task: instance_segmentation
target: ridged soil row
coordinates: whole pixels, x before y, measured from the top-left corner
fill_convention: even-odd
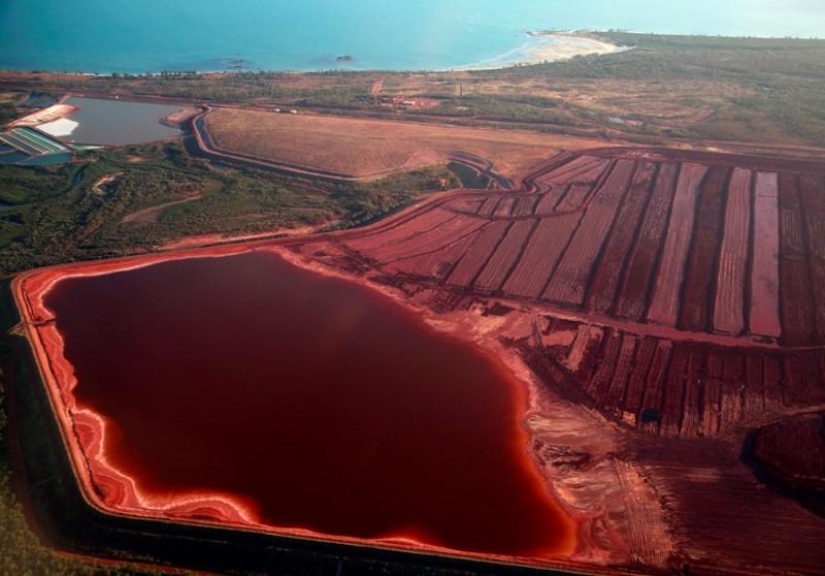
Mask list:
[[[686,267],[678,326],[681,330],[692,331],[705,331],[710,328],[712,321],[712,308],[714,300],[720,245],[723,231],[726,192],[730,170],[726,167],[715,166],[710,168],[701,186],[696,208],[693,234]]]
[[[395,261],[428,253],[450,245],[458,238],[487,225],[485,221],[471,217],[455,217],[424,233],[408,237],[396,243],[385,243],[377,247],[372,247],[369,243],[363,244],[350,243],[351,246],[355,247],[365,254],[374,258],[380,262],[390,263]]]
[[[595,181],[601,173],[610,162],[610,160],[589,156],[580,156],[565,164],[541,176],[535,180],[536,184],[540,187],[548,185],[568,184],[575,182],[581,182],[585,183]]]
[[[605,313],[612,311],[620,279],[635,237],[639,228],[641,217],[650,196],[650,191],[656,167],[654,163],[642,162],[638,166],[620,209],[616,217],[616,223],[605,245],[589,286],[587,302],[587,309]]]
[[[448,276],[458,261],[476,240],[480,232],[477,228],[472,228],[465,234],[457,237],[452,243],[442,247],[437,247],[427,252],[392,261],[386,264],[386,270],[400,272],[417,276],[423,279],[428,279],[440,283]]]
[[[825,342],[825,284],[825,178],[812,175],[801,175],[799,181],[802,206],[806,224],[809,270],[810,280],[813,287],[814,315],[817,343]]]
[[[527,195],[518,197],[514,208],[511,214],[516,217],[525,217],[533,215],[538,198],[536,195]]]
[[[522,252],[531,232],[537,223],[534,219],[515,221],[508,231],[504,239],[495,251],[474,283],[474,287],[481,290],[491,292],[499,289]]]
[[[632,369],[638,341],[637,337],[633,335],[624,333],[622,336],[622,341],[615,369],[608,389],[606,393],[601,399],[601,404],[606,411],[620,417],[624,411],[623,400],[626,394],[627,389]]]
[[[621,317],[638,321],[644,317],[659,258],[663,245],[680,167],[673,163],[664,163],[660,167],[647,208],[642,221],[636,241],[626,266],[624,278],[616,304],[615,314]]]
[[[516,198],[511,195],[507,195],[502,198],[496,207],[493,213],[493,218],[506,218],[511,216],[514,207],[516,202]]]
[[[477,239],[457,264],[446,280],[446,284],[457,287],[467,288],[472,285],[476,278],[493,254],[511,225],[509,221],[495,221],[486,225]]]
[[[643,408],[644,397],[653,358],[658,346],[658,340],[651,338],[644,338],[639,341],[637,348],[636,356],[629,379],[622,405],[625,413],[633,416],[634,422],[638,422]]]
[[[662,404],[660,426],[660,433],[673,436],[678,435],[680,430],[683,415],[687,381],[692,377],[690,373],[692,366],[690,349],[678,344],[674,346],[672,358],[668,371],[664,387],[664,396]]]
[[[560,200],[566,193],[568,187],[564,186],[555,186],[540,196],[537,204],[535,208],[535,214],[538,216],[546,216],[554,214],[556,210],[556,207]]]
[[[591,194],[595,184],[572,184],[567,189],[565,193],[558,203],[555,209],[555,213],[566,213],[581,209],[587,199]]]
[[[747,264],[750,246],[752,192],[750,171],[737,167],[732,174],[728,190],[725,218],[715,293],[713,327],[715,331],[733,335],[741,335],[745,329],[745,291],[747,276]]]
[[[607,330],[604,336],[602,349],[598,355],[598,361],[595,372],[591,378],[585,380],[581,383],[588,396],[601,408],[610,386],[621,350],[622,336],[620,332],[613,330]]]
[[[499,196],[491,196],[484,201],[480,207],[477,213],[478,216],[486,218],[491,218],[496,210],[499,202],[503,199]]]
[[[427,234],[451,220],[460,219],[459,216],[450,211],[439,208],[435,208],[418,215],[414,218],[378,232],[367,234],[347,240],[349,246],[357,250],[368,250],[375,251],[385,247],[395,246],[419,236]]]
[[[814,310],[809,274],[807,231],[801,208],[797,175],[782,172],[779,177],[780,247],[779,273],[780,277],[780,306],[782,326],[782,342],[787,345],[804,345],[812,343],[815,339]]]
[[[694,223],[699,186],[707,171],[707,167],[700,165],[687,163],[682,165],[678,179],[664,245],[661,254],[660,262],[653,288],[650,305],[647,315],[648,322],[674,327],[678,318],[685,267],[690,246]]]
[[[513,271],[502,287],[505,294],[534,299],[538,298],[557,264],[581,218],[581,214],[577,213],[555,217],[540,219]]]
[[[634,171],[635,162],[627,160],[619,160],[610,175],[595,194],[558,266],[542,296],[545,300],[576,306],[582,305],[590,277],[605,240],[610,232]]]
[[[668,341],[660,340],[654,353],[646,381],[646,389],[644,393],[640,415],[640,424],[643,429],[653,432],[658,432],[660,425],[661,413],[663,405],[666,379],[673,353],[673,344]]]
[[[753,334],[777,338],[781,335],[781,325],[779,315],[779,224],[778,177],[777,173],[758,172],[756,176],[754,204],[754,253],[751,283],[750,329]]]

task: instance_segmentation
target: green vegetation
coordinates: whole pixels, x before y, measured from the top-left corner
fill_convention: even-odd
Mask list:
[[[0,559],[0,574],[9,575],[31,576],[52,575],[76,575],[123,574],[129,573],[86,564],[79,560],[59,556],[52,550],[41,543],[28,526],[20,503],[15,494],[10,462],[5,416],[0,414],[0,486]],[[0,387],[0,402],[3,398],[3,392]]]
[[[237,234],[263,232],[306,225],[346,227],[369,221],[407,204],[422,193],[460,185],[456,177],[445,169],[427,169],[364,183],[336,183],[286,176],[242,167],[215,171],[206,162],[189,156],[180,145],[174,143],[108,152],[90,152],[84,161],[56,168],[0,167],[0,199],[6,204],[0,208],[0,274],[7,274],[33,267],[127,254],[137,250],[147,250],[184,236],[211,233]],[[199,193],[200,197],[162,209],[154,221],[121,222],[126,215],[150,207],[189,198]]]
[[[671,98],[669,91],[691,92],[690,83],[702,88],[704,93],[691,93],[688,101],[683,102],[687,108],[711,107],[716,111],[712,119],[672,131],[673,135],[689,138],[703,138],[724,140],[775,139],[792,139],[825,146],[825,117],[821,112],[825,107],[825,40],[805,40],[640,35],[623,33],[601,33],[603,38],[634,49],[604,57],[578,57],[566,62],[510,69],[506,74],[514,81],[526,77],[547,77],[553,84],[566,89],[578,87],[591,94],[612,88],[604,81],[631,82],[643,92],[659,92],[662,98]],[[656,118],[640,114],[641,119],[656,123]]]
[[[16,106],[21,99],[19,94],[12,92],[0,92],[0,125],[4,124],[13,120],[19,116]]]

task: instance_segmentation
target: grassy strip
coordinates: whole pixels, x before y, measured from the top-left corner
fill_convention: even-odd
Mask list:
[[[422,194],[459,185],[458,179],[444,168],[425,169],[364,183],[336,183],[288,176],[236,166],[220,172],[210,168],[205,161],[190,157],[178,143],[88,153],[84,162],[53,168],[0,167],[0,199],[7,204],[0,207],[0,276],[39,266],[122,255],[147,250],[184,236],[211,233],[242,234],[334,222],[340,227],[354,226],[372,220],[411,202]],[[203,193],[199,199],[165,208],[155,223],[120,223],[125,214],[178,200],[197,189]],[[94,184],[106,175],[118,175],[113,182],[96,189]],[[129,162],[136,154],[142,161]]]

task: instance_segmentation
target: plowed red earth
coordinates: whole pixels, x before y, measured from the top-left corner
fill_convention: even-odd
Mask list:
[[[730,167],[738,160],[725,156],[691,154],[682,163],[669,156],[656,157],[656,152],[608,150],[568,156],[568,161],[529,176],[538,203],[535,213],[513,216],[500,208],[509,196],[498,192],[468,192],[447,198],[381,226],[379,231],[341,241],[378,266],[392,260],[394,270],[471,293],[495,292],[497,296],[538,301],[602,315],[641,319],[644,309],[650,322],[670,328],[709,334],[737,332],[736,314],[731,318],[720,308],[742,310],[752,340],[819,344],[825,341],[813,336],[810,321],[816,314],[782,314],[780,294],[806,294],[805,309],[820,311],[825,307],[825,296],[810,303],[808,274],[793,275],[796,265],[784,265],[780,279],[779,240],[802,266],[825,240],[819,226],[807,225],[801,216],[796,171],[808,167],[810,187],[821,168],[765,159],[741,158],[734,178]],[[450,239],[456,241],[481,229],[481,235],[455,260]],[[472,197],[480,205],[499,197],[498,209],[471,213],[461,207]],[[440,252],[445,254],[444,264],[454,268],[448,278],[432,273]],[[777,182],[780,175],[788,213],[780,225]],[[428,223],[434,215],[456,214],[447,227]],[[754,214],[755,231],[741,230],[741,214]],[[736,235],[723,243],[727,220]],[[545,201],[559,190],[565,191],[552,204]],[[426,253],[428,268],[418,265]],[[572,193],[581,199],[565,204]],[[406,264],[393,257],[402,253]]]

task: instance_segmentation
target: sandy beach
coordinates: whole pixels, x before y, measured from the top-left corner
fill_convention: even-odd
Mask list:
[[[616,45],[594,37],[566,32],[533,32],[528,34],[525,43],[513,50],[494,58],[451,69],[456,71],[467,70],[485,70],[503,68],[511,66],[543,63],[570,59],[576,56],[609,54],[624,51],[631,48]]]

